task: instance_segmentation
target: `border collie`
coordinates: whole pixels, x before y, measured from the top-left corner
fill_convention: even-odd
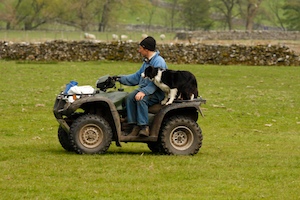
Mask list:
[[[161,89],[165,94],[165,98],[164,99],[161,103],[162,105],[166,104],[167,105],[172,104],[175,98],[186,100],[193,100],[193,99],[198,97],[198,93],[197,82],[195,77],[191,72],[185,71],[178,71],[158,68],[156,67],[150,66],[145,69],[145,72],[140,75],[144,78],[149,78],[153,81],[155,85]],[[168,98],[170,94],[170,98],[168,102],[168,99]]]

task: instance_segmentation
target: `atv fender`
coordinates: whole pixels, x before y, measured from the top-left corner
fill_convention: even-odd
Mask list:
[[[198,119],[198,113],[200,113],[203,117],[200,107],[201,101],[188,101],[184,102],[175,102],[170,105],[166,106],[163,106],[160,111],[156,114],[153,120],[153,122],[150,129],[150,135],[153,136],[158,136],[161,127],[164,120],[172,116],[177,115],[182,115],[187,116],[191,118],[195,121],[199,120]]]

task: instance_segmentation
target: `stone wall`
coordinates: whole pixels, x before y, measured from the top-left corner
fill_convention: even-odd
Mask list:
[[[231,31],[206,31],[184,32],[178,32],[175,37],[176,37],[180,40],[213,40],[232,40],[230,41],[239,40],[291,40],[295,41],[300,39],[300,32],[298,31],[242,31],[235,30]]]
[[[271,45],[243,46],[245,45],[205,45],[197,43],[187,44],[176,44],[160,44],[156,46],[168,63],[185,64],[205,64],[228,65],[263,65],[268,66],[273,65],[300,66],[299,56],[285,46]],[[0,59],[12,60],[33,61],[85,61],[106,60],[110,60],[134,62],[141,62],[141,56],[137,51],[138,43],[118,42],[107,43],[80,41],[53,41],[41,43],[13,43],[2,41],[0,44]]]

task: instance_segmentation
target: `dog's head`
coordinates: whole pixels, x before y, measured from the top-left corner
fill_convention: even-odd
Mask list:
[[[154,66],[150,66],[148,67],[147,67],[143,73],[140,75],[144,78],[148,78],[152,80],[152,79],[157,75],[158,71],[159,68],[153,67]]]

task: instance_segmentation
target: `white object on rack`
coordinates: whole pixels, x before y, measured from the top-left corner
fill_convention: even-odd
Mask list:
[[[81,94],[87,94],[85,95],[92,94],[93,94],[95,90],[92,86],[87,85],[85,86],[74,86],[69,89],[68,94],[69,95],[74,95],[74,94],[76,95],[76,99],[79,99]],[[69,96],[68,99],[69,102],[72,103],[75,101],[73,97],[74,96]]]

